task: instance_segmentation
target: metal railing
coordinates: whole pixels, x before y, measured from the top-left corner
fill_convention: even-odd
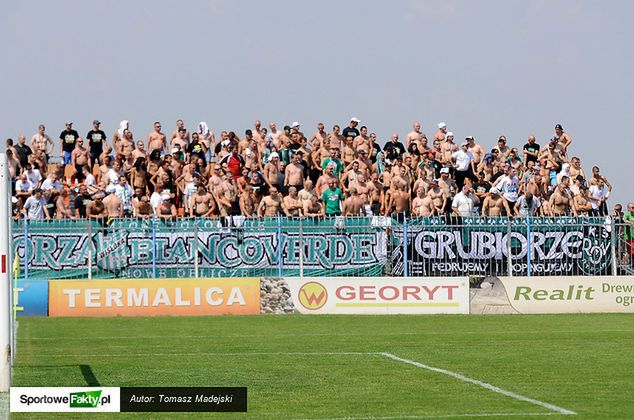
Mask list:
[[[602,218],[542,218],[520,219],[494,218],[416,218],[362,217],[245,219],[241,217],[218,219],[183,219],[165,221],[156,219],[74,220],[16,222],[13,227],[13,244],[20,265],[19,276],[24,279],[173,278],[274,276],[436,276],[474,276],[613,275],[632,274],[632,248],[627,240],[630,228]]]

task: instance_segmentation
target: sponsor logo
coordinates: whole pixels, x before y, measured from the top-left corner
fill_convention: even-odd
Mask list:
[[[101,390],[97,390],[93,391],[86,391],[74,393],[70,393],[70,407],[75,408],[96,408],[99,403],[102,392]],[[109,403],[109,396],[105,396],[108,400]]]
[[[321,284],[317,282],[308,282],[301,286],[298,293],[298,300],[302,306],[309,310],[317,310],[323,307],[326,303],[328,299],[328,294],[326,288]]]

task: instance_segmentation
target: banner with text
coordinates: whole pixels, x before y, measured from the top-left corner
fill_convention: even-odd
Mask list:
[[[539,279],[524,277],[501,277],[500,280],[503,285],[510,304],[517,312],[524,314],[569,313],[585,313],[634,312],[634,276],[613,277],[609,276],[599,276],[595,277],[544,277]]]
[[[387,235],[385,229],[372,226],[371,219],[352,219],[339,224],[335,219],[318,220],[306,219],[301,221],[293,219],[246,220],[235,218],[230,220],[230,228],[213,219],[183,219],[176,221],[154,221],[150,219],[119,219],[103,225],[95,221],[71,221],[30,222],[26,228],[23,222],[14,226],[14,247],[23,267],[25,256],[28,252],[28,277],[33,278],[86,278],[89,268],[93,278],[151,278],[154,270],[159,278],[195,277],[196,268],[200,277],[248,277],[277,275],[281,269],[283,275],[299,275],[300,249],[304,249],[302,261],[304,275],[348,275],[381,276],[387,260]],[[20,270],[23,277],[26,270]]]
[[[391,258],[393,276],[403,276],[406,257],[410,276],[508,275],[509,253],[514,275],[527,275],[529,267],[533,275],[551,274],[556,275],[607,275],[610,265],[610,227],[603,219],[545,218],[534,218],[528,224],[525,219],[489,218],[462,218],[459,224],[447,224],[437,219],[421,219],[412,219],[407,225],[407,250],[403,246],[405,239],[405,228],[402,224],[393,227],[394,251]]]
[[[264,313],[282,313],[297,312],[308,314],[469,314],[469,282],[467,278],[393,278],[389,277],[369,278],[306,277],[302,278],[262,279],[261,286],[263,292],[261,306]]]
[[[223,279],[132,279],[110,280],[49,280],[49,316],[148,316],[171,315],[191,316],[204,315],[223,315],[228,314],[239,315],[260,313],[260,282],[258,278],[227,278]]]

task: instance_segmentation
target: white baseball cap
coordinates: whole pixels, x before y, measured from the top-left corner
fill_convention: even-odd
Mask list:
[[[447,132],[446,135],[447,137],[451,137],[449,136],[453,137],[454,135],[454,133],[450,131],[451,132]]]
[[[296,121],[291,124],[291,128],[298,127],[300,126],[299,122]]]
[[[352,122],[359,123],[360,123],[360,119],[359,119],[356,117],[352,117],[350,121]]]
[[[438,125],[439,130],[440,129],[448,127],[447,126],[444,122],[440,122]]]

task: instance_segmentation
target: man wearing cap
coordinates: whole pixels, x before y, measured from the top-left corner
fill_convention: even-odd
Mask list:
[[[530,162],[537,163],[539,155],[540,150],[540,146],[536,143],[536,139],[534,135],[529,135],[527,143],[523,147],[523,152],[524,162],[526,165]]]
[[[445,141],[446,137],[447,130],[447,126],[444,122],[440,122],[437,126],[438,126],[438,130],[434,135],[434,141],[437,140],[441,142],[441,146],[444,141]]]
[[[360,131],[356,128],[360,122],[359,118],[353,117],[350,121],[349,125],[345,128],[343,130],[342,134],[344,138],[351,137],[353,139],[360,135]]]
[[[475,138],[472,136],[467,136],[465,140],[468,144],[468,151],[471,152],[474,158],[474,162],[477,167],[486,153],[483,147],[475,142]]]
[[[555,124],[555,138],[559,144],[563,151],[563,155],[567,158],[567,152],[568,148],[572,142],[572,137],[568,133],[564,131],[561,124]]]
[[[458,189],[462,189],[465,183],[465,179],[470,179],[472,183],[476,182],[477,178],[475,175],[475,164],[473,154],[468,150],[469,144],[468,142],[463,142],[460,150],[452,154],[451,158],[455,165],[455,178]]]
[[[105,132],[100,129],[100,124],[101,124],[99,120],[93,120],[93,128],[87,133],[86,138],[88,142],[88,147],[90,155],[90,160],[92,165],[98,164],[99,160],[99,156],[103,153],[103,148],[106,141],[106,136]]]
[[[61,141],[61,157],[63,165],[71,164],[72,160],[72,153],[75,148],[75,144],[79,136],[78,132],[72,128],[73,122],[71,121],[67,121],[65,130],[61,132],[59,137]]]

